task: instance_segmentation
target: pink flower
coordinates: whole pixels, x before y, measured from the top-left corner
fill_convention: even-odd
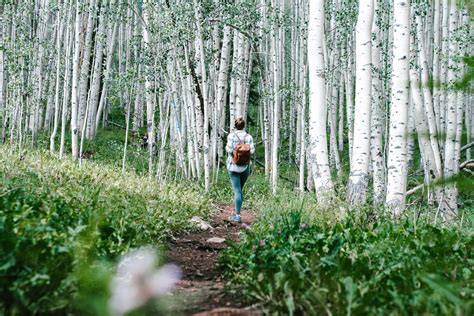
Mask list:
[[[143,248],[129,252],[123,257],[118,265],[116,274],[113,278],[111,284],[111,297],[109,301],[109,306],[113,315],[123,315],[147,303],[150,299],[158,297],[169,291],[181,279],[181,270],[178,266],[171,264],[165,265],[158,270],[155,268],[156,262],[156,252],[149,248]]]
[[[243,223],[242,226],[245,230],[250,230],[251,228],[251,226],[245,223]]]

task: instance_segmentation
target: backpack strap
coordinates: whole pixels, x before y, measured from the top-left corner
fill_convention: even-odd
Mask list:
[[[245,136],[244,138],[244,142],[242,142],[241,138],[238,136],[236,132],[234,132],[234,134],[237,138],[239,140],[239,144],[245,143]]]

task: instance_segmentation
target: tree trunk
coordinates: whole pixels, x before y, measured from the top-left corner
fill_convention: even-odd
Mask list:
[[[327,109],[325,92],[326,88],[325,79],[324,47],[323,48],[325,14],[323,1],[310,1],[309,8],[308,41],[308,55],[312,58],[308,58],[309,74],[309,100],[310,104],[309,113],[310,118],[309,127],[310,149],[310,160],[318,202],[323,205],[327,205],[333,193],[333,184],[329,167],[328,150],[326,131],[327,121]]]
[[[409,50],[410,36],[409,32],[410,22],[410,3],[405,0],[395,0],[394,5],[393,48],[393,65],[391,93],[390,123],[388,155],[388,173],[387,182],[386,205],[392,215],[396,217],[400,216],[405,207],[406,195],[407,171],[407,135],[409,95]]]
[[[78,121],[77,117],[78,115],[78,88],[80,60],[80,49],[81,51],[80,43],[81,33],[80,22],[81,18],[80,9],[81,8],[80,1],[77,1],[76,7],[75,26],[74,39],[75,39],[73,60],[72,63],[72,79],[71,102],[71,139],[72,159],[75,160],[78,158],[78,129],[77,125]]]
[[[371,114],[372,67],[372,47],[371,43],[373,16],[374,13],[373,0],[359,2],[359,15],[356,30],[356,90],[355,101],[354,124],[354,135],[351,164],[351,168],[348,186],[348,200],[350,204],[355,205],[365,204],[367,198],[368,176],[370,158]]]

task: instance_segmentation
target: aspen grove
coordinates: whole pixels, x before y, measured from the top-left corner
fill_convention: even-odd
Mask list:
[[[399,216],[405,208],[407,194],[415,191],[407,184],[408,172],[415,150],[421,153],[419,167],[424,176],[424,193],[427,203],[439,209],[445,219],[459,217],[456,184],[433,188],[430,183],[455,176],[470,164],[474,119],[470,89],[454,89],[467,71],[463,58],[470,55],[472,30],[467,4],[460,1],[359,1],[249,1],[148,1],[140,2],[116,0],[64,1],[39,0],[14,2],[3,1],[1,5],[0,96],[1,141],[20,148],[37,142],[39,135],[49,135],[49,150],[60,158],[69,155],[75,160],[83,157],[83,142],[94,139],[101,128],[111,124],[122,126],[126,135],[123,156],[123,169],[127,163],[127,146],[131,133],[136,134],[145,126],[149,154],[148,175],[161,182],[171,170],[166,166],[173,162],[180,178],[202,182],[208,191],[225,157],[223,140],[237,115],[242,115],[255,125],[256,138],[265,151],[258,162],[264,169],[274,194],[280,185],[280,163],[286,161],[299,170],[296,187],[302,190],[315,190],[319,204],[329,204],[334,193],[334,176],[340,178],[343,160],[350,160],[350,175],[347,181],[347,201],[352,205],[365,204],[370,190],[375,205],[385,205],[393,215]],[[113,107],[122,110],[122,123],[108,119]],[[71,138],[70,151],[65,153],[65,138]]]
[[[255,214],[256,230],[226,249],[221,261],[232,289],[242,290],[242,297],[284,314],[301,311],[332,314],[391,314],[446,314],[469,315],[473,308],[472,246],[474,151],[473,52],[473,4],[460,0],[14,0],[0,0],[0,236],[10,226],[9,251],[0,250],[0,257],[13,258],[0,263],[0,282],[22,273],[10,271],[26,250],[11,244],[27,235],[28,223],[49,223],[50,219],[26,221],[27,216],[41,216],[69,208],[81,210],[82,214],[71,212],[66,217],[75,223],[54,228],[96,244],[81,248],[76,242],[69,247],[70,257],[87,254],[88,258],[115,258],[137,246],[167,242],[176,234],[187,231],[192,216],[212,217],[211,209],[229,208],[232,198],[226,170],[226,139],[241,115],[257,149],[251,163],[252,171],[245,189],[244,214]],[[0,313],[39,314],[65,310],[67,304],[45,307],[22,289],[48,283],[49,289],[56,283],[39,272],[26,282],[0,286],[13,292],[0,306]],[[386,270],[372,270],[359,279],[352,272],[372,265],[357,262],[378,248],[374,258],[391,252],[383,248],[392,243],[403,253],[404,246],[427,242],[431,235],[440,252],[416,262],[402,257]],[[398,281],[381,283],[389,273],[415,273],[422,264],[427,270],[394,289]],[[296,270],[294,278],[324,270],[312,283],[285,281],[283,267]],[[64,280],[80,280],[82,276],[68,277],[66,272],[54,297],[67,297],[79,287]],[[286,214],[285,202],[294,201],[315,218],[316,225],[308,228],[301,210]],[[297,243],[307,237],[304,247],[319,247],[289,258],[275,255],[299,250],[283,243]],[[69,260],[61,271],[87,271],[79,259]],[[447,307],[436,305],[437,296],[416,294],[438,290]],[[397,295],[408,283],[421,290]],[[459,287],[442,287],[441,277],[457,283]],[[442,276],[433,277],[438,262],[425,264],[438,257]],[[1,208],[29,213],[12,217]],[[356,240],[377,244],[372,248],[354,244]],[[276,265],[260,265],[257,254]],[[424,228],[416,226],[421,217],[429,222]],[[51,261],[65,248],[52,249]],[[369,236],[358,225],[379,232]],[[457,261],[442,253],[456,251]],[[346,267],[349,261],[355,270],[330,270]],[[454,233],[470,226],[470,234]],[[383,259],[377,267],[384,267],[392,261]],[[281,250],[266,253],[268,245]],[[360,219],[346,225],[351,215]],[[30,202],[44,195],[44,202]],[[259,285],[269,278],[268,288]],[[48,230],[39,228],[31,236]]]

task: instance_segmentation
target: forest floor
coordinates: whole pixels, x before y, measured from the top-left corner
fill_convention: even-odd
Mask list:
[[[241,231],[245,225],[251,225],[255,219],[254,213],[247,210],[242,210],[242,223],[230,223],[225,220],[232,214],[232,206],[224,205],[215,205],[215,211],[209,223],[213,229],[204,230],[187,233],[179,236],[170,242],[168,246],[167,261],[172,262],[180,266],[184,275],[173,292],[173,300],[177,300],[173,303],[173,314],[184,315],[212,316],[251,315],[261,315],[257,310],[245,306],[241,298],[234,297],[224,292],[224,284],[221,274],[216,267],[219,254],[227,246],[224,240],[238,240]]]

